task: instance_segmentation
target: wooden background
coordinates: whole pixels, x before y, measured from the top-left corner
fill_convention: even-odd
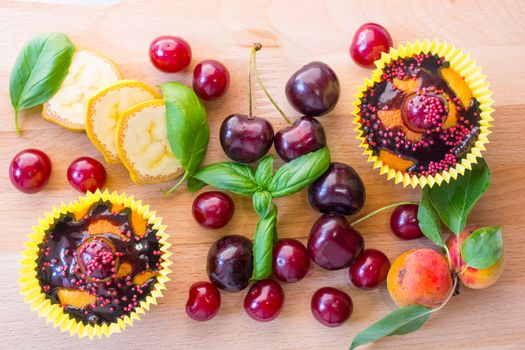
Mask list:
[[[499,282],[489,289],[476,291],[465,289],[416,333],[377,342],[371,349],[525,349],[525,264],[523,259],[525,223],[525,178],[523,174],[525,139],[525,1],[444,1],[426,0],[402,1],[194,1],[103,1],[107,5],[67,5],[1,0],[0,5],[0,214],[1,221],[0,266],[0,349],[31,349],[116,348],[129,349],[346,349],[354,334],[395,308],[384,286],[373,291],[362,291],[350,286],[346,271],[325,271],[314,267],[302,282],[283,286],[286,293],[284,311],[274,322],[256,323],[243,312],[242,304],[245,293],[224,293],[221,311],[211,322],[198,323],[189,319],[184,310],[188,288],[193,282],[206,279],[205,266],[207,252],[211,243],[224,234],[252,235],[256,220],[249,198],[234,197],[237,214],[228,226],[218,231],[207,231],[199,227],[190,216],[193,196],[182,189],[170,198],[163,198],[158,190],[171,184],[140,187],[131,183],[122,165],[107,165],[109,189],[132,194],[150,204],[168,224],[174,254],[173,279],[160,303],[124,333],[93,342],[61,333],[37,317],[22,300],[17,283],[20,254],[26,235],[39,216],[61,201],[69,202],[79,195],[66,181],[66,168],[74,158],[87,155],[103,160],[84,134],[67,131],[40,118],[40,108],[21,113],[21,125],[25,132],[22,138],[15,134],[8,90],[9,73],[22,44],[40,31],[61,31],[67,33],[77,45],[103,51],[119,64],[126,78],[142,80],[153,85],[173,80],[190,83],[193,66],[202,59],[213,58],[222,61],[231,71],[231,88],[223,99],[206,105],[211,126],[211,142],[206,162],[226,160],[218,141],[218,128],[224,118],[233,112],[247,113],[247,65],[250,45],[257,40],[265,47],[258,55],[260,71],[275,98],[292,117],[298,116],[285,101],[284,86],[287,78],[302,65],[314,60],[324,61],[333,67],[341,82],[342,96],[334,112],[322,118],[334,160],[348,163],[358,171],[366,185],[367,200],[361,215],[398,200],[418,200],[420,191],[406,189],[387,181],[368,165],[360,152],[351,121],[353,94],[370,71],[358,67],[349,59],[348,46],[357,27],[367,21],[375,21],[388,27],[396,44],[425,38],[447,40],[466,50],[482,65],[494,92],[495,108],[493,133],[485,155],[493,174],[492,186],[474,210],[469,221],[483,225],[502,225],[508,256],[505,272]],[[15,153],[29,147],[38,147],[49,154],[53,162],[52,178],[43,192],[27,196],[13,188],[8,178],[8,165]],[[190,67],[182,73],[166,74],[156,71],[148,60],[148,44],[161,33],[183,36],[192,46],[194,58]],[[342,326],[332,329],[320,325],[310,314],[310,299],[315,290],[325,285],[341,288],[352,296],[355,308],[352,317]],[[310,207],[304,192],[279,201],[278,231],[280,236],[298,238],[305,242],[312,224],[319,214]],[[408,248],[430,246],[425,240],[404,243],[389,233],[387,213],[359,226],[368,246],[380,249],[393,259]],[[268,118],[277,130],[286,125],[257,88],[255,107],[256,115]]]

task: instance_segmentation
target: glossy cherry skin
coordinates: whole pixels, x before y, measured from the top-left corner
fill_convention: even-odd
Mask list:
[[[221,301],[220,293],[216,286],[209,282],[205,281],[197,282],[191,285],[189,292],[188,299],[186,303],[186,314],[193,319],[199,321],[206,321],[212,319],[218,312],[220,307]]]
[[[215,229],[223,227],[230,221],[234,213],[234,204],[231,198],[226,193],[215,191],[211,191],[202,193],[195,198],[192,208],[193,217],[203,227]]]
[[[263,322],[271,321],[279,315],[284,305],[284,292],[281,286],[276,282],[269,279],[258,281],[251,286],[244,300],[244,308],[246,312],[252,319]]]
[[[155,67],[161,71],[171,73],[177,72],[182,70],[190,64],[192,56],[191,48],[185,40],[179,37],[173,36],[165,35],[158,37],[151,42],[149,49],[150,60]]]
[[[360,233],[353,228],[348,222],[344,216],[337,214],[323,214],[314,224],[311,230],[307,246],[308,251],[311,258],[316,264],[323,268],[330,270],[336,270],[348,267],[361,252],[364,246],[364,240]]]
[[[322,213],[338,213],[344,215],[353,215],[360,211],[364,204],[366,196],[364,184],[355,170],[348,165],[341,163],[333,162],[326,172],[309,186],[308,195],[309,202],[313,208]]]
[[[311,302],[311,310],[314,317],[321,323],[329,327],[335,327],[340,325],[348,319],[352,313],[353,309],[353,304],[349,295],[338,289],[330,287],[323,287],[316,291],[312,297]]]
[[[80,157],[72,162],[68,168],[67,175],[68,180],[72,187],[81,192],[85,192],[89,191],[94,192],[98,189],[104,186],[106,179],[106,171],[103,165],[95,159],[88,157]]]
[[[253,117],[251,118],[246,115],[238,114],[232,114],[222,122],[220,130],[220,143],[226,155],[231,159],[237,162],[246,164],[251,163],[259,159],[265,155],[271,147],[274,137],[274,131],[272,126],[265,118]]]
[[[47,154],[40,150],[36,149],[26,149],[16,154],[10,163],[9,174],[12,183],[19,191],[29,194],[33,194],[42,190],[48,182],[52,169],[51,161]]]
[[[398,206],[392,213],[390,220],[390,227],[392,232],[398,237],[405,240],[410,240],[419,238],[423,236],[423,233],[419,227],[417,218],[418,210],[418,205],[414,204],[407,204]]]
[[[365,68],[374,68],[374,62],[380,58],[382,52],[388,52],[393,44],[392,39],[388,31],[381,25],[374,23],[366,23],[359,27],[354,36],[349,49],[350,55],[355,63]]]
[[[196,65],[193,74],[193,90],[201,99],[208,100],[214,100],[222,96],[228,90],[230,79],[230,75],[228,69],[220,62],[212,59],[202,61]]]
[[[226,235],[214,242],[208,253],[207,262],[207,273],[212,283],[219,288],[230,291],[239,291],[247,287],[252,274],[253,268],[252,242],[248,238],[238,235]]]
[[[274,245],[273,254],[273,274],[279,281],[291,283],[292,282],[296,282],[302,279],[307,273],[310,267],[310,258],[307,249],[300,241],[293,239],[281,239]]]
[[[280,158],[287,162],[306,154],[317,150],[325,146],[326,146],[326,138],[324,130],[321,124],[314,117],[304,116],[295,121],[291,124],[278,132],[275,136],[274,146]]]
[[[386,280],[388,272],[390,268],[390,262],[386,255],[380,251],[375,249],[367,249],[362,252],[350,266],[349,271],[349,276],[352,283],[357,287],[363,289],[373,289]]]
[[[299,112],[307,116],[320,116],[328,113],[333,110],[339,99],[340,93],[340,85],[337,77],[335,73],[327,64],[320,62],[310,62],[292,75],[287,82],[285,89],[286,96],[290,104]]]

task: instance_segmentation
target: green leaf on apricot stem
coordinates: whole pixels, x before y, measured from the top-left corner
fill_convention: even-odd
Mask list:
[[[488,268],[496,264],[503,254],[503,243],[501,227],[484,227],[473,232],[464,242],[461,249],[461,255],[467,266],[479,269],[483,269]]]
[[[490,184],[490,171],[485,161],[481,158],[477,164],[472,166],[472,170],[466,171],[464,175],[459,177],[455,180],[450,181],[450,183],[432,187],[427,189],[423,192],[423,196],[427,196],[439,215],[444,224],[453,232],[457,235],[464,229],[468,217],[473,207],[480,198],[487,190]]]
[[[412,305],[400,308],[392,312],[366,329],[357,334],[354,338],[350,347],[350,350],[357,348],[359,346],[373,342],[387,336],[407,334],[416,331],[422,327],[425,322],[429,319],[430,313],[434,310],[418,305]]]
[[[423,191],[420,203],[419,204],[417,218],[419,227],[425,236],[437,245],[441,247],[445,247],[445,242],[443,241],[442,234],[441,226],[438,215],[436,212],[429,199],[428,192],[428,187],[423,190]]]

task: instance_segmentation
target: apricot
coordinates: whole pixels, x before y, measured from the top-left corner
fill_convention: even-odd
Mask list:
[[[390,269],[387,278],[387,285],[389,293],[395,303],[401,307],[416,304],[430,308],[434,308],[445,302],[453,287],[452,278],[449,265],[447,260],[444,256],[433,250],[429,249],[413,249],[402,254],[395,260]]]
[[[478,227],[474,225],[468,225],[459,235],[459,237],[453,234],[447,239],[446,244],[449,250],[453,269],[458,273],[459,278],[463,284],[470,288],[476,289],[480,289],[488,287],[495,283],[499,278],[503,271],[505,260],[505,252],[504,250],[499,260],[493,265],[484,269],[479,269],[471,267],[466,267],[465,263],[461,256],[461,248],[464,242]]]
[[[77,290],[78,289],[58,288],[57,294],[60,304],[70,306],[76,308],[82,308],[89,305],[95,303],[96,299],[96,295],[88,293],[87,291]]]

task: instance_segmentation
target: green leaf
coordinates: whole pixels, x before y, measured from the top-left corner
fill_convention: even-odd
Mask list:
[[[490,267],[497,263],[503,253],[503,243],[501,227],[485,227],[475,231],[465,239],[461,249],[461,255],[467,266],[479,269],[485,269]]]
[[[186,85],[176,82],[170,82],[160,86],[164,97],[166,108],[167,132],[171,150],[186,172],[187,176],[193,175],[205,157],[209,141],[209,128],[205,109],[196,94]]]
[[[484,160],[480,159],[477,164],[473,166],[471,171],[466,171],[464,175],[448,183],[428,189],[428,197],[445,225],[455,234],[459,234],[464,228],[468,217],[473,207],[479,199],[487,190],[490,184],[490,171]]]
[[[442,234],[441,225],[437,214],[429,199],[428,192],[428,186],[423,190],[421,200],[419,204],[417,218],[419,226],[424,235],[433,242],[441,247],[445,247],[445,242],[443,241]]]
[[[320,149],[297,158],[281,166],[274,175],[268,187],[271,193],[273,198],[277,198],[293,194],[299,191],[314,181],[324,173],[328,168],[330,164],[330,154],[327,146]]]
[[[10,80],[10,96],[12,105],[15,110],[15,123],[17,132],[21,132],[18,126],[18,112],[21,110],[31,108],[46,102],[52,98],[60,88],[62,83],[66,76],[73,57],[75,49],[73,44],[69,38],[63,33],[43,33],[36,36],[26,43],[19,54],[11,73]]]
[[[247,165],[229,162],[211,164],[200,169],[193,175],[193,177],[209,185],[218,189],[225,190],[241,195],[251,195],[260,189],[256,182],[253,169]]]
[[[256,169],[255,173],[255,177],[257,184],[263,188],[267,188],[273,176],[273,156],[267,155],[260,161]]]
[[[193,177],[189,177],[186,184],[188,191],[192,193],[199,191],[201,189],[206,186],[206,183]]]
[[[273,245],[276,238],[277,207],[272,202],[271,206],[271,210],[268,216],[259,220],[256,227],[256,231],[254,236],[253,253],[253,271],[251,279],[254,280],[260,280],[268,278],[272,272],[272,263]]]
[[[266,218],[270,214],[272,207],[272,198],[271,194],[267,191],[258,191],[253,194],[252,200],[254,208],[256,212],[260,218]]]
[[[359,346],[373,342],[387,336],[396,335],[401,335],[413,332],[419,329],[427,321],[432,310],[428,308],[418,305],[410,305],[412,306],[402,307],[392,312],[366,329],[357,334],[353,340],[350,349],[353,350]]]

